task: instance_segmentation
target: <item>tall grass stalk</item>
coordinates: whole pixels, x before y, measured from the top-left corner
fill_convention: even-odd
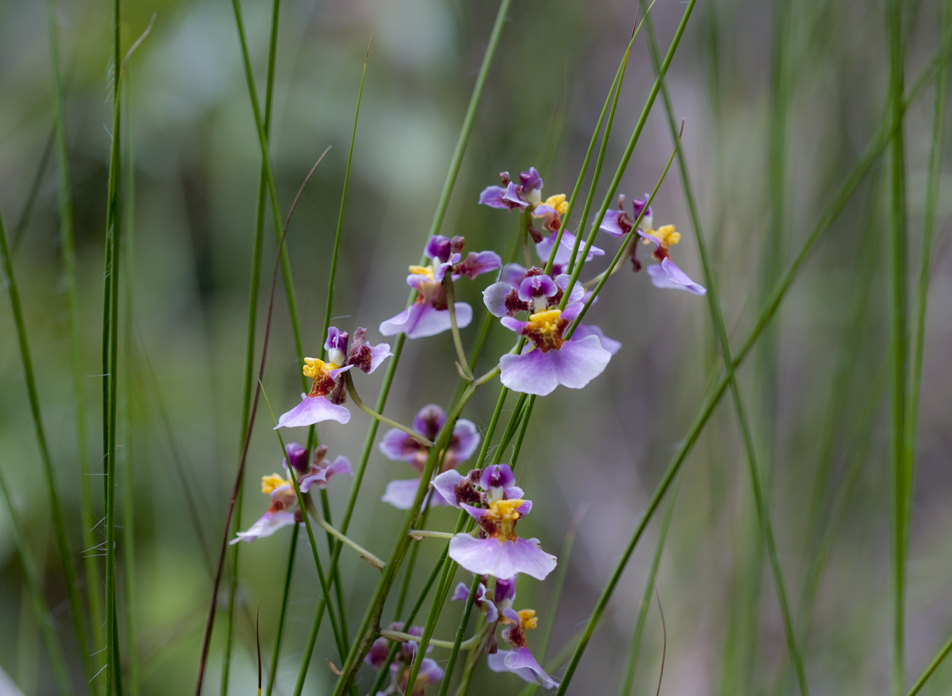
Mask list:
[[[890,233],[892,293],[891,300],[891,441],[893,484],[893,585],[894,592],[892,693],[897,696],[904,692],[905,672],[905,615],[908,532],[911,502],[911,482],[910,463],[905,442],[908,378],[908,270],[906,228],[905,156],[902,100],[904,88],[904,52],[902,0],[891,0],[887,4],[886,24],[888,28],[890,65],[889,108],[892,124],[890,139],[890,192],[891,216]]]
[[[128,685],[130,696],[139,696],[139,664],[136,637],[136,592],[135,561],[135,465],[133,427],[134,382],[133,377],[133,290],[132,286],[134,251],[135,209],[135,158],[134,139],[131,128],[131,85],[127,84],[124,104],[126,125],[125,132],[127,165],[125,169],[125,231],[124,246],[125,262],[122,269],[124,293],[123,343],[125,380],[123,471],[122,475],[123,491],[123,522],[122,526],[124,598]]]
[[[41,411],[20,297],[7,242],[2,216],[0,216],[0,258],[7,281],[7,287],[16,330],[19,350],[23,368],[34,430],[40,455],[41,467],[47,490],[51,518],[64,577],[72,622],[85,673],[92,679],[89,644],[83,620],[83,607],[78,588],[77,577],[68,543],[63,512],[55,484],[52,461],[42,421]]]
[[[737,369],[757,342],[764,328],[770,321],[815,245],[832,226],[860,182],[885,149],[892,132],[892,121],[887,119],[867,146],[861,158],[854,166],[822,211],[813,229],[791,264],[778,282],[754,323],[753,327],[734,356],[733,369]],[[632,554],[649,522],[727,388],[729,380],[725,373],[713,383],[686,435],[652,495],[651,499],[608,582],[602,592],[574,651],[566,673],[567,678],[573,674]],[[923,89],[938,60],[944,59],[944,54],[939,53],[922,72],[903,102],[903,112]],[[568,681],[564,679],[558,696],[564,696]]]
[[[74,400],[77,455],[80,467],[80,517],[84,549],[92,549],[95,545],[91,476],[86,426],[86,407],[84,391],[80,335],[79,300],[77,282],[72,191],[69,162],[69,149],[66,125],[63,87],[60,70],[59,37],[56,0],[46,0],[50,55],[54,118],[55,147],[58,171],[58,199],[61,234],[61,249],[65,279],[70,351],[70,370]],[[84,568],[89,610],[89,624],[92,630],[94,643],[99,641],[102,619],[102,610],[99,593],[99,569],[95,556],[88,552],[84,557]]]
[[[277,675],[280,652],[290,593],[290,589],[295,565],[296,549],[298,538],[298,529],[296,525],[291,535],[287,567],[278,621],[278,626],[273,648],[271,664],[266,691],[267,696],[271,696]]]
[[[242,407],[239,431],[239,452],[248,427],[254,374],[254,353],[256,334],[257,310],[260,284],[261,260],[264,232],[267,182],[265,165],[262,161],[258,187],[251,266],[248,315],[246,334],[245,365],[243,374]],[[223,657],[220,695],[226,696],[228,692],[233,641],[235,601],[238,581],[241,544],[235,544],[231,553],[231,575],[229,585],[225,640]],[[265,94],[263,130],[266,137],[270,139],[279,16],[280,12],[280,0],[273,0]],[[241,528],[244,485],[238,488],[234,517],[235,531]]]
[[[71,696],[75,693],[71,683],[64,654],[54,620],[44,595],[41,577],[37,571],[20,528],[12,498],[4,477],[0,471],[0,491],[9,514],[11,523],[9,529],[17,554],[21,560],[27,590],[41,628],[54,676],[61,694]]]
[[[734,370],[728,332],[718,294],[716,277],[687,167],[682,150],[678,145],[680,135],[669,92],[660,72],[658,51],[651,18],[647,16],[647,34],[652,62],[662,81],[662,93],[669,127],[676,150],[683,189],[693,225],[707,285],[708,306],[717,334],[724,363],[728,366],[727,375],[742,437],[755,498],[757,513],[776,586],[790,657],[796,668],[801,695],[807,696],[809,691],[792,621],[784,575],[775,544],[770,513],[770,506],[763,475],[757,461],[756,451],[750,426]],[[783,167],[782,161],[776,166]]]
[[[657,575],[671,521],[678,497],[681,481],[680,476],[677,481],[666,511],[659,534],[655,551],[639,607],[639,611],[631,643],[621,688],[619,692],[620,696],[629,696],[632,692],[633,683],[641,647],[641,642],[648,612],[654,592]]]

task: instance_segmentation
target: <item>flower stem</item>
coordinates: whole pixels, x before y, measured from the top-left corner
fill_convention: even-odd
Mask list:
[[[388,640],[402,642],[417,642],[420,636],[415,636],[411,634],[397,631],[381,630],[379,633],[381,637],[387,638]],[[454,647],[454,642],[435,639],[430,639],[429,644],[440,648],[451,649]],[[477,634],[461,644],[462,649],[468,649],[474,645],[477,639],[482,637]]]
[[[407,532],[409,536],[415,539],[428,537],[446,539],[452,539],[456,534],[449,532],[443,532],[432,530],[412,529]]]
[[[311,503],[309,506],[309,511],[317,523],[329,534],[339,541],[355,550],[364,560],[377,569],[382,569],[386,564],[376,556],[361,546],[339,531],[318,514]]]
[[[455,290],[451,272],[447,272],[442,282],[446,295],[449,315],[451,323],[451,329],[458,360],[457,365],[461,375],[468,381],[473,381],[473,375],[469,368],[468,362],[462,343],[459,331],[455,308]]]
[[[292,531],[285,579],[277,627],[277,632],[273,648],[271,665],[266,692],[266,696],[271,696],[276,678],[285,623],[296,554],[296,549],[298,538],[298,528],[296,524]]]
[[[346,381],[349,395],[357,407],[375,419],[379,421],[403,432],[425,447],[431,449],[435,444],[419,433],[378,413],[365,404],[358,395],[349,374],[345,374],[344,377]]]

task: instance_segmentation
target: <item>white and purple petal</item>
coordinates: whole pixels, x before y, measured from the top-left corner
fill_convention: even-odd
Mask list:
[[[439,334],[451,329],[451,323],[448,310],[437,310],[428,304],[424,303],[416,303],[396,316],[381,323],[379,330],[382,335],[387,336],[405,333],[408,338],[418,338],[427,337]],[[472,309],[469,304],[458,301],[455,305],[458,328],[463,328],[469,325],[472,319]]]
[[[346,425],[350,418],[350,412],[345,406],[330,403],[324,396],[312,397],[302,394],[302,402],[297,406],[286,413],[282,414],[275,429],[282,427],[302,427],[312,425],[323,421],[332,420]]]
[[[345,474],[350,476],[354,476],[353,470],[347,457],[341,455],[336,458],[333,463],[328,466],[312,466],[310,472],[300,480],[299,485],[302,492],[306,493],[314,484],[321,488],[325,488],[330,478],[339,474]]]
[[[500,317],[507,316],[508,312],[507,303],[506,299],[514,289],[512,285],[504,281],[500,281],[491,285],[484,289],[483,294],[484,303],[488,310],[493,316]]]
[[[569,298],[566,304],[571,305],[581,301],[585,295],[585,290],[581,283],[576,282],[569,294]],[[562,273],[556,276],[555,280],[557,285],[564,291],[568,288],[568,286],[571,281],[571,275]]]
[[[380,501],[387,503],[400,510],[408,510],[411,508],[420,485],[420,479],[413,479],[409,480],[395,480],[388,483],[384,494]]]
[[[508,329],[516,333],[521,335],[523,331],[528,324],[527,322],[523,322],[510,317],[505,316],[501,318],[501,324]]]
[[[506,188],[498,186],[489,186],[482,191],[479,197],[478,203],[484,205],[494,208],[510,210],[515,206],[503,198],[506,193]],[[524,203],[519,207],[526,207]]]
[[[349,336],[347,332],[342,332],[336,327],[332,326],[328,327],[327,336],[324,347],[327,352],[328,360],[332,363],[338,365],[343,365],[346,361],[346,356],[348,345]]]
[[[492,251],[483,251],[479,252],[469,252],[465,261],[460,262],[455,265],[453,271],[453,281],[462,276],[473,279],[479,275],[501,268],[502,264],[501,259],[498,254]]]
[[[415,457],[420,448],[414,439],[404,432],[396,428],[393,428],[385,433],[378,448],[385,457],[393,461],[412,461]]]
[[[665,258],[660,265],[650,266],[647,270],[654,286],[660,288],[685,290],[699,296],[706,295],[706,288],[696,283],[675,264],[669,258]]]
[[[475,452],[481,440],[481,436],[476,426],[473,422],[466,419],[459,419],[454,427],[449,451],[454,457],[457,463],[462,463],[469,459]]]
[[[501,650],[487,656],[487,663],[490,669],[496,672],[511,672],[518,675],[527,682],[539,684],[545,688],[554,688],[560,685],[548,675],[532,655],[528,648],[523,647],[510,651]]]
[[[542,550],[538,539],[526,539],[518,538],[513,541],[499,541],[494,538],[481,539],[465,534],[457,534],[449,542],[449,556],[466,570],[478,575],[490,575],[500,578],[509,578],[517,574],[525,574],[542,581],[556,566],[558,559]]]
[[[509,263],[504,266],[500,273],[499,281],[504,282],[517,289],[521,281],[525,276],[527,269],[519,264],[515,263]]]
[[[615,355],[620,349],[622,345],[619,341],[606,337],[600,328],[595,325],[578,324],[569,341],[577,341],[592,335],[597,337],[602,348],[609,352],[611,355]]]
[[[599,231],[604,232],[616,238],[626,236],[630,231],[630,227],[620,224],[627,216],[625,211],[616,209],[612,209],[607,211],[599,228]]]
[[[263,538],[271,535],[283,527],[295,524],[295,512],[287,510],[280,510],[282,511],[267,512],[261,517],[245,532],[237,532],[235,539],[231,540],[230,544],[235,544],[241,541],[252,541],[259,538]]]
[[[559,385],[577,389],[584,387],[604,370],[612,355],[603,348],[596,336],[589,336],[578,341],[569,341],[562,344],[561,348],[543,353],[537,349],[521,355],[506,354],[500,358],[500,379],[503,385],[516,392],[542,396],[549,394]]]
[[[459,507],[456,501],[456,497],[455,488],[464,478],[457,470],[451,469],[440,474],[433,479],[432,484],[432,488],[453,507]]]

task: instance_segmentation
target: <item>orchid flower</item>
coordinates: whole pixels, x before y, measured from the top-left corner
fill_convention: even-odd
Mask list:
[[[327,361],[315,358],[304,358],[303,374],[312,379],[312,386],[308,394],[302,394],[302,403],[281,416],[275,428],[308,426],[326,420],[333,420],[343,424],[349,421],[351,412],[343,405],[346,400],[346,385],[344,379],[339,379],[341,375],[355,367],[369,374],[376,370],[383,361],[392,355],[389,344],[383,343],[373,346],[366,342],[366,329],[358,328],[354,333],[354,344],[348,349],[349,333],[340,331],[335,327],[329,327],[324,347],[327,353]]]
[[[379,447],[384,456],[393,461],[407,461],[419,474],[423,472],[429,450],[405,432],[395,428],[385,434]],[[481,437],[474,423],[465,419],[459,419],[455,424],[450,442],[443,456],[442,471],[453,469],[470,458],[478,447]],[[431,404],[426,406],[418,412],[413,421],[413,429],[431,441],[435,441],[446,420],[446,414],[439,406]],[[406,480],[397,480],[389,482],[382,500],[401,510],[406,510],[411,507],[420,483],[420,478]],[[430,506],[440,506],[449,504],[436,492],[431,492]]]
[[[386,692],[378,692],[378,696],[396,691],[407,696],[422,696],[426,687],[443,679],[444,672],[432,658],[423,658],[412,692],[407,695],[406,690],[411,666],[418,647],[418,643],[410,641],[400,643],[400,648],[389,668],[393,684]],[[390,653],[390,641],[382,637],[374,641],[363,662],[376,669],[383,667]],[[413,626],[406,631],[411,635],[422,636],[423,627]],[[404,624],[399,621],[389,626],[391,631],[402,631]],[[433,646],[428,646],[427,653],[431,650]]]
[[[516,522],[530,512],[533,502],[523,499],[523,490],[515,485],[515,478],[510,467],[504,464],[473,470],[465,477],[452,469],[434,478],[433,487],[450,505],[464,510],[478,522],[478,536],[462,533],[454,535],[449,544],[449,557],[474,574],[491,575],[497,578],[507,579],[521,573],[542,580],[555,568],[558,559],[542,550],[538,539],[521,539],[515,532]]]
[[[449,272],[452,282],[464,276],[472,279],[481,274],[501,268],[501,261],[498,255],[493,251],[470,252],[464,261],[460,253],[465,243],[464,238],[458,236],[451,239],[438,235],[431,238],[425,247],[424,255],[434,262],[427,266],[410,266],[406,283],[418,292],[417,298],[412,305],[399,314],[381,323],[379,330],[382,335],[388,336],[405,333],[408,338],[418,338],[436,335],[452,328],[446,288],[443,283],[445,275]],[[467,327],[472,319],[472,308],[466,302],[454,302],[454,308],[458,328]]]
[[[655,244],[653,255],[661,264],[648,267],[647,271],[655,287],[686,290],[696,295],[706,295],[706,289],[692,280],[670,259],[669,248],[679,243],[680,237],[674,225],[666,225],[655,230],[652,226],[653,221],[651,208],[647,204],[650,197],[647,193],[642,199],[634,198],[633,203],[634,218],[629,218],[624,206],[624,196],[619,196],[619,208],[607,212],[598,230],[615,237],[626,237],[635,227],[635,221],[641,215],[636,231],[641,237],[644,244]],[[633,244],[631,248],[631,258],[633,269],[637,271],[641,269],[641,263],[637,257],[637,246]]]
[[[505,624],[502,634],[504,640],[515,649],[506,651],[500,649],[487,657],[487,663],[490,669],[496,672],[508,671],[516,674],[526,681],[536,683],[546,688],[553,688],[560,685],[548,675],[531,653],[526,643],[525,632],[536,628],[538,621],[535,611],[530,609],[521,610],[517,612],[509,607],[501,610],[502,616],[499,622]]]

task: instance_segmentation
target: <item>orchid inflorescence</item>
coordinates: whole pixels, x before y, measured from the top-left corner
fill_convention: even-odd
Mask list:
[[[504,388],[533,397],[549,395],[560,385],[579,390],[600,375],[622,346],[596,326],[579,322],[595,298],[577,278],[580,265],[606,253],[592,244],[594,228],[585,244],[565,228],[570,206],[564,193],[542,198],[543,180],[532,166],[515,180],[503,171],[500,186],[489,186],[479,195],[479,204],[519,213],[526,264],[506,263],[493,251],[468,252],[464,259],[464,237],[431,236],[422,254],[428,265],[410,265],[406,283],[414,290],[407,308],[379,324],[379,334],[417,340],[451,331],[461,359],[456,365],[468,386],[467,395],[497,374]],[[321,358],[304,358],[303,373],[312,383],[299,404],[279,417],[275,429],[311,426],[324,421],[349,422],[348,396],[366,413],[393,427],[384,434],[378,450],[389,460],[407,462],[418,476],[389,482],[381,501],[410,514],[409,521],[420,522],[428,509],[453,506],[465,514],[456,533],[410,528],[411,538],[448,538],[447,558],[475,576],[472,593],[467,583],[459,583],[451,599],[469,602],[483,615],[479,629],[464,645],[485,655],[491,671],[510,672],[545,687],[558,686],[529,649],[526,635],[540,621],[533,609],[514,610],[517,578],[527,576],[542,581],[556,568],[557,558],[543,550],[539,539],[520,537],[516,526],[533,508],[508,463],[484,464],[494,425],[490,427],[474,468],[463,474],[457,469],[474,456],[484,438],[474,422],[458,417],[465,399],[449,414],[433,403],[422,407],[408,428],[371,410],[360,401],[353,378],[354,368],[370,375],[392,354],[389,343],[370,344],[365,327],[350,334],[330,326]],[[283,474],[264,475],[261,489],[272,501],[264,514],[246,532],[239,532],[233,543],[270,536],[285,526],[296,526],[312,515],[330,532],[368,557],[372,556],[321,520],[310,501],[311,487],[325,488],[334,475],[355,473],[346,457],[327,458],[327,446],[320,445],[309,458],[306,447],[293,442],[284,447]],[[459,649],[461,645],[435,640],[422,628],[397,622],[384,629],[374,626],[376,640],[367,644],[364,662],[378,669],[387,668],[392,683],[381,693],[422,694],[427,686],[443,680],[443,668],[427,654],[435,645]],[[621,196],[618,209],[605,212],[597,230],[622,240],[635,272],[642,268],[637,256],[638,241],[654,246],[653,257],[661,263],[647,268],[653,286],[706,293],[670,260],[670,250],[681,238],[671,224],[654,229],[649,195],[633,201],[631,216]],[[494,271],[496,280],[481,291],[487,312],[517,336],[516,343],[485,376],[475,380],[469,372],[458,331],[472,323],[473,309],[467,302],[456,302],[454,283],[464,277],[470,280]],[[533,246],[541,261],[533,265],[530,250]],[[496,629],[509,649],[499,649]]]

